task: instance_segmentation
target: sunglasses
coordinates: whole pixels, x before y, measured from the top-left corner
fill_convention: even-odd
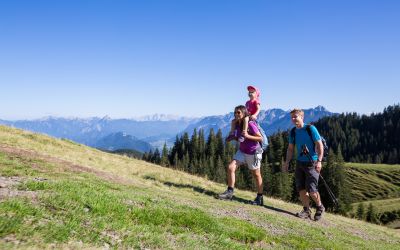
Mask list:
[[[240,111],[235,111],[235,114],[242,114],[242,112]]]

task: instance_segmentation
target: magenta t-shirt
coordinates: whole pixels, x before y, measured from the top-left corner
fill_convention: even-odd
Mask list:
[[[248,100],[246,103],[246,107],[248,111],[250,114],[251,115],[255,114],[257,110],[257,105],[260,104],[259,101],[255,100]]]
[[[250,140],[251,139],[246,139],[242,142],[241,142],[239,147],[240,151],[241,151],[246,154],[255,154],[256,150],[260,147],[260,145],[258,141]],[[255,135],[260,132],[259,131],[259,130],[256,123],[252,121],[250,121],[248,127],[248,133],[251,135]],[[238,128],[236,128],[240,130],[238,132],[240,135],[242,131]]]

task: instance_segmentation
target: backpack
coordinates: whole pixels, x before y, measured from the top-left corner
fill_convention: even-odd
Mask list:
[[[265,132],[262,128],[258,123],[257,121],[253,121],[255,122],[260,133],[262,137],[262,141],[260,143],[259,141],[261,148],[264,150],[262,151],[266,151],[266,150],[268,146],[269,145],[267,136],[266,136]]]
[[[323,147],[324,152],[323,155],[323,159],[321,160],[325,161],[328,154],[329,148],[325,139],[322,135],[321,138],[321,139]],[[311,125],[312,124],[307,124],[306,126],[306,130],[311,140],[314,142],[313,137],[312,139]],[[290,135],[293,139],[293,144],[295,144],[296,132],[296,127],[293,127],[291,130]],[[314,146],[314,152],[315,150],[315,143]]]

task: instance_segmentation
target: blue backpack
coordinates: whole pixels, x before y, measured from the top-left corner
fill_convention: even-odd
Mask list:
[[[267,136],[266,136],[265,132],[262,128],[257,121],[253,121],[255,122],[260,133],[262,137],[262,142],[260,142],[260,145],[264,152],[265,150],[266,152],[266,150],[268,146],[269,145]]]
[[[323,146],[324,153],[323,154],[323,161],[325,161],[327,156],[328,156],[329,148],[325,139],[322,135],[320,135]],[[291,130],[290,135],[293,139],[293,144],[295,144],[296,134],[296,127],[293,127]],[[314,143],[314,141],[312,136],[311,127],[310,129],[311,124],[307,124],[306,126],[306,130],[309,136]],[[314,152],[315,150],[315,144],[314,146]]]

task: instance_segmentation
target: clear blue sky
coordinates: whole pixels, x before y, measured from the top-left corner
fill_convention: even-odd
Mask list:
[[[315,0],[293,1],[183,0],[179,1],[155,0],[135,1],[105,0],[23,1],[0,1],[0,119],[37,118],[50,115],[84,117],[109,115],[113,118],[126,118],[157,113],[197,116],[224,114],[247,100],[246,87],[250,82],[262,90],[262,109],[273,108],[290,109],[294,107],[308,108],[323,105],[330,111],[368,113],[382,111],[384,107],[400,102],[400,1],[338,0],[325,1]]]

